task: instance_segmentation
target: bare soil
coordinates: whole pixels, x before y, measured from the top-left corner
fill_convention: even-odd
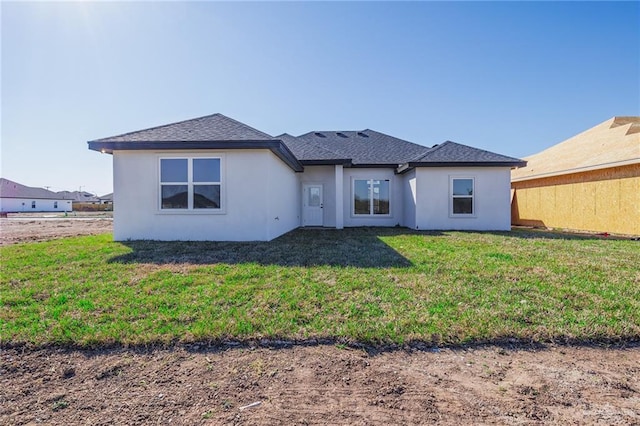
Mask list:
[[[0,218],[0,246],[18,243],[42,241],[74,236],[102,234],[103,233],[112,232],[112,219],[103,213],[77,213],[75,216],[72,212],[67,218],[59,214],[10,214],[8,218]]]
[[[485,346],[454,348],[435,348],[416,346],[408,348],[356,348],[333,344],[279,344],[272,348],[267,344],[180,345],[170,347],[93,349],[37,348],[0,346],[0,424],[14,425],[39,424],[65,425],[148,424],[224,424],[251,425],[280,424],[390,425],[421,424],[569,424],[640,425],[640,345],[636,343],[621,347],[576,346]],[[0,245],[111,231],[111,220],[103,218],[11,218],[0,220]]]
[[[640,424],[640,347],[610,348],[553,346],[542,349],[491,346],[471,348],[414,348],[377,351],[332,345],[303,344],[275,348],[244,346],[179,346],[170,348],[78,350],[9,348],[2,350],[0,370],[0,424],[228,424],[251,425],[274,424],[347,424],[351,425],[396,424],[586,424],[619,425]]]

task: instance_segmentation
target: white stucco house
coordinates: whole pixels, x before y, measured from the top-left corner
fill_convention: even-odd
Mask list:
[[[399,226],[422,230],[510,230],[510,169],[527,164],[521,160],[451,142],[426,147],[371,130],[353,131],[314,131],[296,137],[286,134],[274,137],[220,114],[203,117],[87,142],[90,149],[113,155],[114,195],[114,239],[251,241],[270,240],[298,227],[324,227],[337,228],[365,226]]]

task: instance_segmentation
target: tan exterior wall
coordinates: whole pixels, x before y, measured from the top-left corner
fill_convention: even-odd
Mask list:
[[[568,229],[636,235],[640,235],[640,163],[632,165],[552,177],[515,182],[510,185],[515,190],[512,202],[512,225],[529,225]]]

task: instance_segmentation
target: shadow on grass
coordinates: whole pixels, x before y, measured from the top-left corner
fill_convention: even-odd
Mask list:
[[[368,268],[409,267],[412,263],[378,237],[386,235],[398,235],[412,231],[407,229],[387,228],[352,228],[343,230],[327,229],[298,229],[269,242],[187,242],[131,241],[123,242],[132,252],[112,258],[109,263],[195,264],[215,264],[219,263],[234,264],[256,263],[262,265],[297,266],[334,266]]]
[[[188,352],[199,353],[214,353],[232,349],[244,349],[265,348],[277,350],[290,349],[297,347],[335,346],[341,349],[353,349],[365,351],[368,356],[375,356],[387,353],[400,351],[432,352],[437,353],[443,350],[473,350],[494,347],[506,352],[535,351],[547,350],[552,347],[575,347],[617,349],[640,349],[640,341],[637,336],[623,338],[595,338],[591,339],[559,338],[553,340],[539,341],[534,340],[502,337],[459,343],[445,343],[427,340],[413,340],[400,344],[390,343],[356,342],[346,340],[342,338],[326,338],[298,340],[291,341],[287,340],[269,339],[214,342],[200,342],[177,344]]]
[[[497,235],[502,235],[506,237],[510,237],[526,239],[546,239],[579,240],[638,240],[636,238],[618,235],[613,235],[606,233],[600,233],[576,232],[556,230],[539,229],[526,227],[522,227],[518,226],[513,228],[512,231],[506,232],[493,232]]]
[[[551,340],[537,340],[509,337],[501,337],[463,342],[452,342],[448,343],[429,340],[411,340],[403,343],[363,342],[333,337],[298,339],[293,340],[268,338],[255,339],[251,338],[236,340],[213,340],[189,342],[150,342],[142,344],[126,344],[114,342],[84,345],[55,343],[37,344],[2,342],[0,348],[6,350],[10,349],[23,352],[28,351],[49,350],[66,352],[79,351],[88,357],[121,352],[141,354],[150,354],[156,351],[182,349],[189,353],[214,354],[229,351],[263,349],[282,351],[301,347],[334,346],[339,349],[364,351],[368,356],[374,356],[401,351],[408,352],[429,352],[438,353],[444,350],[461,351],[495,348],[501,352],[508,353],[527,351],[542,351],[560,347],[594,348],[612,350],[640,350],[640,335],[614,337],[599,337],[580,339],[560,336]]]
[[[270,242],[206,242],[154,241],[142,240],[121,242],[133,251],[129,253],[111,258],[109,263],[197,264],[237,264],[254,263],[262,265],[297,266],[333,266],[367,268],[410,267],[413,263],[384,242],[380,237],[393,237],[405,235],[414,235],[428,237],[445,237],[451,234],[446,231],[420,231],[407,228],[350,228],[339,230],[322,228],[318,229],[298,228]],[[603,236],[528,229],[516,229],[512,231],[459,231],[468,234],[489,234],[508,238],[529,239],[604,240]]]

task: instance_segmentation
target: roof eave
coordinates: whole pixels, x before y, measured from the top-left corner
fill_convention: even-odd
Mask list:
[[[410,162],[402,165],[397,169],[397,173],[401,174],[417,167],[508,167],[512,168],[519,167],[525,167],[527,163],[526,161],[515,161],[493,162],[468,162],[453,161],[449,162]]]
[[[286,145],[282,140],[276,140],[274,141],[268,141],[269,149],[292,169],[296,172],[304,172],[304,167],[289,149]]]
[[[615,167],[620,167],[637,164],[640,164],[640,157],[627,160],[607,163],[597,164],[598,165],[580,167],[553,171],[521,176],[512,177],[512,182],[540,179],[559,176],[602,170]]]
[[[283,141],[276,139],[270,140],[226,140],[204,141],[142,141],[130,142],[108,141],[89,141],[88,146],[90,150],[111,154],[115,151],[168,150],[201,150],[224,149],[269,149],[292,169],[297,172],[303,172],[302,165],[284,143]]]
[[[304,166],[311,166],[332,165],[336,165],[351,166],[352,163],[350,159],[321,159],[317,160],[300,160],[300,163]]]
[[[397,163],[355,163],[350,167],[357,168],[391,168],[395,169],[398,168],[399,164]]]
[[[19,199],[40,200],[44,200],[65,201],[71,201],[69,200],[64,198],[58,197],[54,197],[32,196],[21,196],[19,195],[15,196],[11,196],[0,194],[0,198],[9,199]]]

